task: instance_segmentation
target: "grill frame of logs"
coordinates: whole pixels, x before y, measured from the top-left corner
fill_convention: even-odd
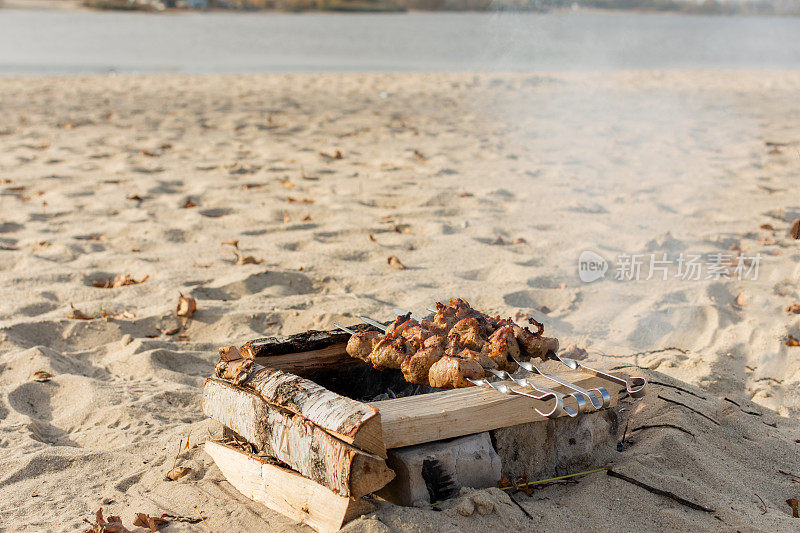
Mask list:
[[[396,475],[386,464],[387,450],[547,420],[536,412],[537,401],[523,396],[508,396],[487,388],[472,387],[364,403],[333,392],[314,381],[314,377],[324,372],[352,372],[366,364],[349,356],[345,350],[349,334],[339,331],[312,331],[290,336],[263,338],[247,342],[238,349],[254,361],[247,378],[239,383],[217,377],[207,378],[203,393],[203,410],[206,415],[224,425],[227,432],[248,443],[246,447],[213,441],[206,442],[206,450],[231,484],[246,496],[321,532],[337,531],[350,520],[374,509],[367,496],[387,485]],[[581,372],[565,371],[557,374],[586,388],[598,383],[598,378]],[[352,329],[370,329],[360,324]]]

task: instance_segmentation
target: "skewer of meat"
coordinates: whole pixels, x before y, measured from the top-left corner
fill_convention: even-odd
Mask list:
[[[453,299],[446,305],[437,302],[434,317],[419,320],[410,313],[400,314],[387,326],[366,317],[359,318],[382,331],[355,332],[348,341],[347,351],[350,355],[370,363],[377,369],[400,369],[409,383],[428,384],[435,387],[461,387],[470,385],[468,379],[483,378],[486,370],[515,371],[518,367],[516,359],[527,360],[533,357],[544,358],[547,353],[558,348],[558,339],[542,337],[543,325],[531,320],[538,330],[534,333],[525,327],[520,327],[509,318],[492,317],[474,309],[464,299]]]
[[[454,327],[446,338],[422,327],[408,314],[399,316],[388,327],[367,317],[359,317],[365,322],[377,328],[385,330],[385,335],[374,345],[368,359],[378,368],[395,368],[390,364],[378,362],[384,359],[381,350],[385,350],[384,345],[405,346],[412,344],[420,348],[404,358],[399,366],[406,380],[411,383],[450,388],[471,386],[468,379],[483,377],[486,369],[496,369],[501,367],[489,354],[497,356],[498,350],[491,350],[492,343],[483,338],[479,324],[473,319],[464,319],[461,327]],[[366,351],[366,343],[359,339],[352,344],[360,343],[358,349]],[[396,364],[400,350],[396,349],[392,353],[392,362]],[[348,346],[354,353],[357,348]],[[505,355],[502,366],[506,365]],[[466,343],[462,335],[467,337]],[[424,339],[420,344],[419,339]]]

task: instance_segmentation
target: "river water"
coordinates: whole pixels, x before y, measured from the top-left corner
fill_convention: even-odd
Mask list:
[[[200,12],[156,14],[128,12],[0,10],[0,75],[58,75],[115,72],[241,73],[329,71],[600,70],[615,69],[800,69],[800,17],[715,17],[666,14],[606,13],[425,13],[369,14]]]

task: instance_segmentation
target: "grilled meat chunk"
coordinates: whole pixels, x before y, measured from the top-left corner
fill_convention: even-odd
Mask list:
[[[402,339],[392,339],[385,337],[375,344],[369,357],[369,361],[376,369],[400,369],[402,363],[406,357],[413,353],[407,343]]]
[[[545,337],[538,336],[533,333],[527,328],[520,327],[515,324],[512,326],[515,337],[518,342],[520,349],[526,360],[534,358],[538,358],[545,359],[548,352],[551,351],[556,352],[560,346],[557,338]]]
[[[385,334],[391,338],[398,338],[403,335],[404,329],[411,327],[420,325],[416,320],[410,318],[411,313],[407,313],[406,315],[397,316],[393,322],[387,327]]]
[[[453,356],[455,357],[476,362],[484,369],[497,369],[498,367],[497,363],[486,355],[476,351],[466,348],[465,348]]]
[[[484,345],[481,353],[495,362],[498,369],[512,372],[516,370],[518,366],[515,362],[513,358],[520,359],[520,347],[515,337],[513,327],[509,325],[503,325],[492,334]]]
[[[476,361],[464,359],[457,357],[443,356],[430,367],[429,374],[429,383],[431,387],[442,388],[458,388],[467,387],[472,385],[466,378],[477,379],[484,377],[484,370]]]
[[[444,356],[444,349],[440,346],[436,346],[422,349],[405,359],[401,365],[401,369],[407,382],[422,385],[429,385],[429,371],[432,365]]]
[[[437,328],[443,332],[448,332],[459,319],[456,315],[457,310],[452,307],[444,305],[437,301],[436,306],[437,311],[434,317],[433,322]]]
[[[369,362],[372,351],[376,343],[383,338],[383,335],[377,331],[371,330],[367,331],[358,332],[351,336],[347,344],[346,350],[349,355],[356,358]]]
[[[445,336],[436,334],[432,334],[424,340],[423,344],[423,348],[438,347],[446,348],[447,340]]]
[[[483,328],[477,319],[471,317],[462,319],[455,323],[448,335],[448,339],[458,336],[462,345],[466,348],[480,352],[482,350],[486,340],[483,334]]]

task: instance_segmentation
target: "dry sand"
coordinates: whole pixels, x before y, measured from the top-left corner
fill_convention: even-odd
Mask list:
[[[800,300],[799,244],[785,233],[800,211],[796,182],[800,165],[800,73],[637,73],[593,74],[114,77],[0,80],[0,529],[7,531],[73,531],[100,506],[130,524],[135,511],[197,516],[196,505],[216,531],[303,531],[308,529],[241,497],[223,478],[199,445],[220,427],[203,419],[199,389],[212,368],[217,346],[265,335],[288,334],[365,314],[386,320],[395,305],[420,311],[435,299],[459,295],[481,308],[508,316],[522,310],[545,322],[548,334],[589,349],[589,360],[608,367],[639,364],[656,380],[647,399],[629,407],[632,428],[656,424],[679,425],[637,431],[615,463],[620,471],[715,509],[713,513],[695,511],[601,473],[516,498],[533,519],[496,490],[469,494],[437,511],[385,506],[348,526],[350,532],[516,529],[774,530],[798,527],[785,500],[799,495],[800,485],[782,471],[799,475],[800,349],[781,344],[788,333],[800,338],[800,317],[784,310]],[[605,280],[585,285],[575,268],[582,250],[595,250],[611,260],[620,254],[730,253],[731,247],[762,255],[758,280],[615,281],[613,264]],[[199,310],[183,335],[168,335],[179,291],[197,298]],[[189,449],[180,460],[193,471],[177,483],[163,480],[180,443],[191,432]],[[110,289],[94,288],[91,281],[119,274],[149,278],[142,284]],[[86,321],[68,319],[71,304],[89,315],[104,309],[116,316]],[[262,263],[236,266],[229,240]],[[166,531],[202,530],[206,526],[172,523]],[[37,370],[54,374],[49,383],[31,381]],[[397,271],[386,264],[393,254],[409,268]],[[767,142],[791,143],[773,153]]]

